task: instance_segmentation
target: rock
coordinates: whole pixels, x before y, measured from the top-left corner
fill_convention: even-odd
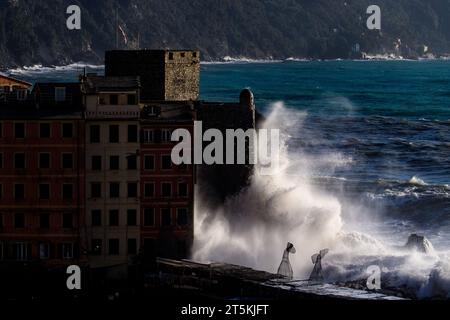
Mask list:
[[[418,234],[411,234],[408,239],[407,244],[406,242],[405,248],[409,250],[413,250],[427,254],[428,254],[432,253],[433,249],[433,247],[431,243],[426,237],[417,235]]]

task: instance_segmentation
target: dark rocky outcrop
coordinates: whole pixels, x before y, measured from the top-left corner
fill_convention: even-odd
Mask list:
[[[408,239],[407,244],[406,242],[405,248],[409,250],[414,250],[423,253],[428,254],[432,253],[433,249],[431,242],[426,238],[422,236],[415,234],[411,234]]]

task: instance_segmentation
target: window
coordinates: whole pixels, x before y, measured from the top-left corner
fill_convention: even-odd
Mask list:
[[[161,211],[161,225],[164,227],[170,226],[171,224],[171,215],[170,208],[162,208]]]
[[[25,226],[25,214],[23,213],[16,213],[14,216],[14,224],[15,228],[24,228]]]
[[[98,171],[102,169],[102,157],[100,156],[92,156],[91,161],[91,166],[92,170]]]
[[[128,94],[127,97],[127,101],[128,105],[136,105],[137,103],[136,95],[134,94]]]
[[[70,213],[64,213],[63,216],[63,220],[62,227],[66,229],[69,229],[73,227],[73,215]]]
[[[46,213],[42,213],[44,214],[40,214],[39,219],[39,227],[42,229],[49,229],[50,225],[50,214]]]
[[[127,185],[127,192],[128,198],[136,198],[137,196],[137,189],[138,184],[133,182],[129,182]]]
[[[197,56],[197,52],[193,52],[192,55],[195,59]]]
[[[63,259],[72,259],[73,257],[73,244],[71,243],[66,243],[62,244],[62,253]]]
[[[170,183],[162,183],[161,185],[161,189],[162,197],[171,197],[172,189],[172,184]]]
[[[97,209],[91,211],[91,222],[92,226],[101,226],[102,224],[102,219],[101,210]]]
[[[50,255],[50,245],[47,243],[40,243],[39,246],[39,255],[40,259],[48,259]]]
[[[154,226],[155,224],[155,213],[154,208],[145,208],[144,211],[144,226]]]
[[[73,167],[73,154],[71,153],[63,153],[62,156],[62,168],[65,169],[72,169]]]
[[[39,184],[39,199],[42,200],[48,200],[50,196],[50,185],[48,184]]]
[[[102,240],[100,239],[92,239],[91,246],[92,250],[92,254],[95,255],[101,255],[102,253]]]
[[[128,246],[127,244],[128,250],[128,255],[132,255],[137,254],[137,240],[133,238],[129,238],[131,239],[128,239]]]
[[[144,186],[144,196],[145,198],[149,198],[154,197],[155,191],[155,187],[154,183],[145,183]]]
[[[144,166],[145,170],[154,170],[155,168],[155,159],[153,155],[145,155],[144,160]]]
[[[138,129],[137,125],[128,125],[128,142],[138,142]]]
[[[130,226],[136,226],[137,224],[137,211],[134,209],[128,209],[127,212],[127,225]]]
[[[109,213],[109,226],[119,226],[119,210],[110,210]]]
[[[180,55],[183,59],[185,56],[185,52],[181,52]]]
[[[112,143],[118,143],[119,141],[119,125],[110,125],[109,128],[109,142]]]
[[[163,155],[161,159],[162,159],[162,169],[165,170],[170,170],[172,168],[172,164],[171,157],[170,155]]]
[[[118,105],[118,95],[116,94],[111,94],[110,97],[110,104],[113,105]]]
[[[14,126],[15,138],[22,139],[20,138],[25,138],[25,124],[23,123],[15,123]]]
[[[50,138],[51,134],[51,128],[49,123],[40,123],[39,128],[39,134],[40,138]]]
[[[110,188],[110,198],[119,198],[120,196],[120,183],[116,182],[112,182],[109,184]]]
[[[169,54],[169,60],[173,60],[174,56],[174,55],[171,51]]]
[[[63,200],[72,200],[73,198],[74,191],[73,188],[73,184],[63,184],[62,188],[62,192]]]
[[[110,170],[119,170],[119,158],[120,160],[119,156],[110,156]]]
[[[62,137],[65,138],[73,138],[73,124],[71,123],[63,123],[62,126]]]
[[[15,259],[19,261],[24,261],[28,259],[28,247],[27,243],[21,242],[16,242],[13,247]]]
[[[184,226],[188,225],[188,210],[185,208],[178,208],[177,211],[177,224],[180,226]]]
[[[101,198],[102,194],[101,189],[101,183],[95,182],[93,183],[91,183],[91,198]]]
[[[119,239],[109,239],[109,245],[108,243],[109,251],[109,255],[119,255]]]
[[[127,169],[130,170],[136,170],[137,168],[137,156],[133,154],[134,155],[128,155],[127,158]]]
[[[15,153],[14,156],[14,167],[17,169],[24,169],[25,167],[25,153]]]
[[[25,197],[25,185],[23,184],[15,184],[14,187],[14,196],[15,200],[23,200]]]
[[[64,87],[55,87],[55,102],[62,102],[66,100],[66,88]]]
[[[100,126],[98,125],[91,125],[90,128],[90,143],[99,143],[100,141]]]
[[[39,168],[42,169],[49,169],[50,167],[50,153],[40,153],[39,156]]]
[[[163,129],[161,132],[161,138],[162,142],[169,142],[171,141],[171,137],[172,133],[170,129]]]
[[[27,99],[28,94],[28,90],[26,89],[17,89],[16,92],[17,100],[19,101],[23,101]]]
[[[144,143],[153,143],[154,141],[154,130],[151,129],[147,129],[143,131],[143,137]]]
[[[178,186],[178,196],[181,197],[188,197],[188,187],[187,183],[179,183]]]

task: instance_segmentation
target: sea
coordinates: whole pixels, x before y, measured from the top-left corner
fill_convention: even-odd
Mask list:
[[[380,266],[384,288],[397,290],[406,297],[421,298],[450,298],[450,60],[397,61],[306,61],[234,61],[223,63],[205,63],[201,65],[200,99],[211,101],[238,101],[242,88],[250,88],[254,94],[257,108],[273,126],[279,127],[284,136],[286,165],[276,177],[255,177],[250,186],[224,206],[219,214],[199,205],[196,229],[195,259],[209,261],[225,260],[275,272],[287,241],[293,242],[298,252],[291,260],[296,277],[306,278],[312,266],[309,256],[326,246],[331,251],[323,261],[325,277],[328,281],[343,283],[361,282],[367,277],[366,270],[370,265]],[[10,70],[11,74],[29,81],[76,81],[85,66],[88,72],[103,73],[103,67],[80,63],[61,67],[34,66]],[[424,235],[435,249],[428,255],[403,250],[410,234]],[[237,212],[241,213],[235,221],[228,218]]]

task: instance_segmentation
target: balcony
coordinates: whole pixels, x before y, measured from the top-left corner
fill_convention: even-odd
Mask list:
[[[114,119],[135,118],[139,118],[140,114],[140,109],[138,105],[97,105],[96,107],[87,109],[85,112],[86,119]]]

